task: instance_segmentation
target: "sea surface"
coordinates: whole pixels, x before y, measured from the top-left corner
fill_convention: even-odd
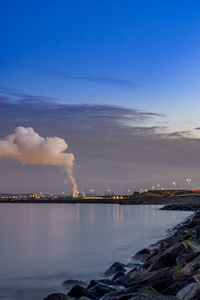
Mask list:
[[[88,282],[92,279],[102,277],[105,270],[115,261],[120,261],[126,263],[130,262],[135,252],[159,240],[167,235],[166,231],[182,221],[191,214],[190,212],[164,211],[159,210],[160,206],[152,205],[124,206],[108,204],[6,204],[0,204],[0,299],[9,300],[39,300],[53,292],[67,292],[66,288],[61,284],[66,279],[78,279]]]

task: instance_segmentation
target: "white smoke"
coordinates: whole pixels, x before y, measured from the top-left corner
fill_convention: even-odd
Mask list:
[[[51,137],[43,138],[30,127],[25,128],[23,127],[17,127],[13,133],[0,140],[0,157],[6,157],[18,160],[26,164],[54,165],[63,167],[65,171],[66,171],[73,186],[73,193],[72,193],[74,197],[78,196],[77,184],[73,174],[74,158],[75,160],[73,153],[66,153],[63,151],[67,150],[68,146],[64,139],[57,137]]]

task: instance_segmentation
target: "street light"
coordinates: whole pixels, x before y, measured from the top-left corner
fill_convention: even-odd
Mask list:
[[[107,196],[111,195],[110,194],[110,189],[108,187],[106,191],[107,191]]]
[[[176,181],[173,181],[172,184],[173,184],[175,188],[175,192],[177,192],[177,186]]]
[[[186,181],[189,187],[191,180],[191,178],[187,178]]]

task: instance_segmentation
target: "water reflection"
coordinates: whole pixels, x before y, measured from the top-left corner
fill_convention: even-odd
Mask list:
[[[0,204],[0,211],[0,293],[0,298],[10,300],[29,300],[42,299],[51,292],[63,292],[61,284],[63,280],[75,278],[86,281],[95,278],[99,278],[108,266],[114,261],[126,262],[136,251],[155,242],[165,234],[165,230],[182,221],[190,212],[176,212],[160,211],[157,206],[128,206],[104,204]]]
[[[123,222],[123,206],[118,204],[114,204],[113,207],[113,220],[116,224],[117,223]]]
[[[80,204],[78,204],[80,203],[76,204],[77,212],[77,224],[80,224]]]

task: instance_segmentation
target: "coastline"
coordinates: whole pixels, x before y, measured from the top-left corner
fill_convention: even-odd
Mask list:
[[[108,204],[131,205],[167,205],[167,207],[162,209],[183,210],[195,210],[200,209],[200,194],[191,193],[183,194],[173,194],[162,195],[152,194],[148,194],[128,196],[123,196],[123,200],[116,197],[103,197],[105,196],[97,197],[73,198],[69,197],[64,199],[63,197],[54,199],[50,198],[42,199],[35,199],[31,198],[21,199],[0,199],[0,203],[7,203],[18,204],[22,203],[43,204],[99,204]],[[169,208],[172,204],[174,207]]]
[[[57,293],[48,295],[44,300],[63,300],[78,299],[84,297],[85,300],[91,299],[114,300],[124,300],[129,299],[134,300],[145,299],[149,300],[156,299],[182,299],[186,300],[193,299],[195,300],[200,299],[200,211],[197,211],[188,218],[182,223],[175,226],[170,235],[145,249],[138,251],[132,258],[132,264],[125,265],[117,261],[104,273],[105,277],[99,280],[92,280],[88,286],[83,286],[74,281],[74,285],[68,294]],[[170,209],[178,210],[178,205],[175,207],[171,206]],[[161,209],[168,209],[166,206]],[[186,210],[186,205],[183,210]]]

